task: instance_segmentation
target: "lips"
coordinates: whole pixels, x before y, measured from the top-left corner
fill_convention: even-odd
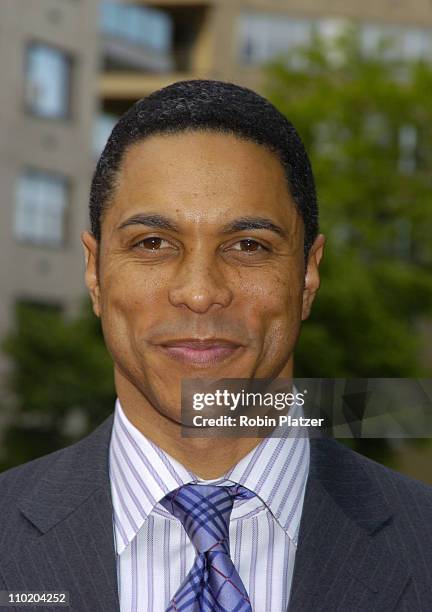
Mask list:
[[[171,358],[189,365],[202,366],[207,366],[219,363],[233,357],[242,347],[241,345],[224,339],[186,339],[182,340],[172,340],[158,344],[161,350],[162,349],[167,356]]]

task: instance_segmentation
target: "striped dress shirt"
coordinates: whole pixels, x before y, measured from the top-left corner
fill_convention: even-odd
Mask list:
[[[109,465],[113,507],[113,525],[117,567],[118,588],[121,612],[163,612],[193,565],[195,557],[195,550],[181,523],[158,502],[169,492],[186,483],[229,485],[237,482],[257,494],[251,499],[235,500],[229,527],[231,558],[248,592],[254,612],[287,612],[306,481],[309,467],[309,442],[307,437],[266,437],[221,478],[209,480],[201,479],[143,435],[127,418],[117,399],[110,448]]]

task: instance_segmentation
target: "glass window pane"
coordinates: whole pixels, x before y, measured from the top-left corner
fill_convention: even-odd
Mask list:
[[[69,111],[70,73],[70,60],[68,55],[55,48],[40,44],[30,44],[27,50],[27,65],[25,94],[27,106],[32,113],[45,117],[59,118],[67,116]]]
[[[126,3],[122,4],[107,0],[100,3],[100,12],[101,16],[100,21],[103,33],[125,39],[132,43],[144,46],[159,52],[169,52],[171,48],[172,36],[172,22],[170,17],[162,11],[151,7],[141,6]]]
[[[67,179],[54,174],[32,170],[24,171],[19,177],[16,190],[15,215],[15,235],[19,240],[28,241],[39,245],[58,246],[64,241],[64,223],[68,197]]]
[[[374,55],[383,47],[383,58],[394,59],[402,59],[410,61],[420,59],[430,60],[432,47],[430,31],[423,28],[416,28],[391,25],[363,24],[361,28],[361,36],[363,51],[366,55]]]
[[[259,64],[270,60],[277,55],[292,50],[298,46],[307,44],[310,40],[312,28],[311,20],[286,17],[285,15],[249,12],[241,14],[239,25],[239,43],[240,59],[243,63],[252,64]]]

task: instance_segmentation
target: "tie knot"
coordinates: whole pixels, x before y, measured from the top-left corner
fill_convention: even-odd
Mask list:
[[[211,550],[224,552],[229,555],[229,521],[235,498],[249,498],[255,496],[252,492],[238,484],[230,486],[187,484],[167,494],[160,502],[169,512],[180,520],[198,553],[206,552]]]

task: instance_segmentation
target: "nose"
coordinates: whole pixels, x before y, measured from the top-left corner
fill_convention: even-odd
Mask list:
[[[204,254],[200,249],[195,252],[185,255],[177,271],[169,289],[169,300],[172,305],[178,307],[184,307],[196,313],[204,314],[211,309],[230,306],[233,295],[221,270],[219,262],[209,255]]]

